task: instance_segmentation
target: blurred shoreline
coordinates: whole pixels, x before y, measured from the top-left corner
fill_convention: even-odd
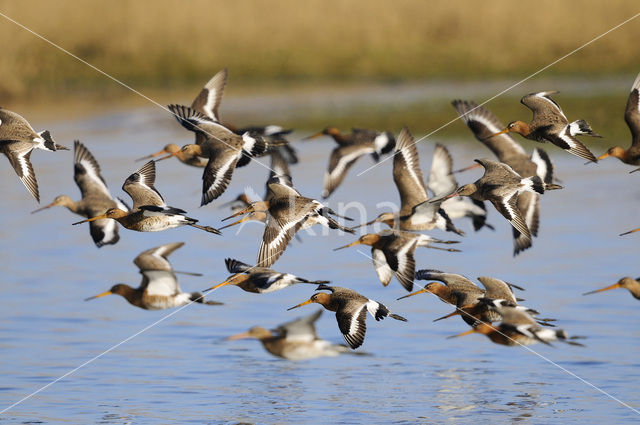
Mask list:
[[[220,107],[221,120],[240,126],[252,124],[276,124],[304,131],[316,131],[329,125],[347,129],[354,127],[385,129],[396,132],[405,124],[416,133],[428,133],[458,117],[449,103],[455,99],[473,100],[481,103],[519,82],[519,79],[470,80],[436,79],[425,81],[379,84],[362,83],[245,85],[235,84],[231,74]],[[627,73],[605,76],[554,77],[544,76],[529,80],[509,90],[486,105],[506,123],[514,119],[529,119],[530,113],[519,101],[523,95],[534,91],[559,90],[559,94],[554,97],[572,119],[585,118],[607,135],[618,138],[627,137],[628,131],[622,119],[627,94],[636,74]],[[115,83],[111,91],[74,91],[37,99],[17,99],[3,103],[3,107],[19,112],[32,121],[55,121],[83,117],[92,117],[107,113],[120,113],[140,109],[161,119],[169,112],[160,108],[170,103],[190,104],[202,86],[195,86],[187,89],[139,90],[147,99]],[[455,125],[441,130],[446,137],[468,136],[465,126]]]

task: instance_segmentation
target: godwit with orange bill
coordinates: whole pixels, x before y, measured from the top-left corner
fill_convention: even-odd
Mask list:
[[[280,149],[269,152],[270,159],[271,157],[269,178],[266,182],[266,191],[263,200],[267,200],[271,196],[269,191],[268,184],[275,182],[294,188],[289,167],[289,164],[282,154]],[[246,193],[242,193],[233,200],[219,206],[222,208],[229,206],[234,214],[235,213],[247,207],[253,202]],[[226,227],[237,224],[237,222],[227,226]],[[261,221],[265,222],[266,216]],[[244,219],[239,222],[247,221]]]
[[[624,277],[614,284],[600,289],[584,293],[583,295],[587,295],[605,291],[618,288],[623,288],[628,290],[632,295],[635,299],[640,299],[640,278],[635,279],[628,277]]]
[[[564,330],[560,329],[555,329],[543,328],[539,326],[531,315],[524,311],[511,307],[493,307],[502,318],[501,324],[494,325],[484,322],[476,322],[472,329],[449,338],[457,337],[475,333],[480,333],[485,335],[493,342],[497,344],[509,346],[525,346],[540,342],[550,346],[552,341],[560,341],[571,345],[582,346],[584,345],[571,340],[580,338],[582,337],[573,337],[569,338]]]
[[[149,310],[159,310],[181,306],[193,302],[214,305],[222,304],[214,301],[204,301],[204,295],[198,292],[186,293],[181,291],[175,274],[180,273],[201,276],[201,274],[185,272],[175,272],[168,260],[168,256],[177,249],[183,246],[185,242],[176,242],[163,245],[144,251],[135,258],[134,262],[143,276],[140,286],[136,289],[125,284],[116,284],[109,290],[85,300],[86,301],[114,294],[120,295],[134,306]]]
[[[322,195],[323,199],[329,197],[343,181],[348,171],[360,157],[366,154],[371,154],[376,162],[379,160],[380,155],[391,152],[395,146],[395,139],[392,133],[388,132],[379,132],[374,130],[353,128],[351,134],[342,134],[339,129],[332,127],[327,127],[322,131],[306,138],[305,140],[313,139],[324,135],[331,136],[338,145],[331,153],[328,168],[325,174]]]
[[[258,293],[267,293],[283,289],[294,284],[301,283],[315,284],[317,285],[329,283],[329,281],[323,280],[319,280],[313,281],[287,273],[281,273],[265,267],[252,266],[234,259],[228,258],[224,260],[228,271],[234,274],[222,282],[204,291],[214,290],[220,287],[228,285],[235,285],[247,292]]]
[[[136,161],[146,160],[158,156],[166,154],[166,156],[158,159],[158,161],[168,159],[175,156],[183,163],[194,167],[203,168],[208,164],[208,158],[199,156],[197,151],[191,147],[194,145],[187,145],[183,148],[175,144],[167,144],[162,150],[147,156],[139,158]]]
[[[351,220],[350,218],[340,216],[331,209],[314,199],[303,197],[293,188],[277,183],[269,183],[269,190],[273,193],[268,201],[257,202],[225,219],[247,213],[260,212],[266,213],[266,224],[257,259],[257,265],[261,267],[269,267],[280,257],[295,234],[301,229],[307,228],[317,224],[321,224],[329,228],[352,233],[356,232],[351,228],[346,227],[337,222],[331,215]]]
[[[418,153],[413,136],[406,127],[400,131],[395,149],[393,165],[393,178],[400,195],[401,207],[400,211],[395,213],[382,213],[375,219],[364,225],[368,225],[378,222],[382,222],[395,229],[410,231],[440,229],[454,232],[460,235],[465,233],[456,228],[438,203],[429,202],[427,191],[420,167]]]
[[[309,300],[288,309],[291,310],[312,303],[319,303],[327,310],[335,312],[339,328],[346,342],[352,349],[356,349],[363,344],[366,331],[366,316],[367,310],[378,322],[388,316],[397,320],[404,321],[408,321],[404,317],[391,313],[386,306],[376,301],[370,299],[350,289],[335,286],[319,285],[317,289],[319,291],[328,290],[330,293],[319,292],[313,295]]]
[[[480,288],[463,275],[451,273],[447,273],[437,270],[427,269],[416,271],[415,278],[421,280],[435,280],[443,283],[433,282],[429,283],[423,288],[410,294],[398,298],[398,300],[406,298],[423,293],[431,293],[435,295],[443,302],[459,307],[475,304],[477,300],[485,295],[485,291]],[[475,323],[475,319],[470,319],[466,314],[460,316],[467,322]]]
[[[553,165],[548,155],[543,149],[538,147],[534,149],[532,154],[528,155],[522,146],[506,133],[496,135],[504,126],[500,120],[484,106],[480,106],[472,101],[454,100],[452,104],[460,116],[475,135],[476,139],[480,141],[496,155],[500,161],[510,166],[521,176],[526,177],[537,175],[546,183],[553,183]],[[518,195],[517,206],[533,237],[538,236],[540,210],[538,193],[525,192]],[[525,238],[517,229],[513,227],[514,256],[531,246],[530,240]]]
[[[243,214],[247,214],[245,217],[220,228],[220,230],[248,221],[257,221],[266,222],[267,211],[269,201],[273,198],[274,194],[268,187],[272,183],[284,186],[281,190],[287,190],[288,194],[292,196],[301,196],[293,184],[292,178],[284,171],[288,171],[288,166],[282,157],[275,151],[271,153],[272,159],[270,176],[266,183],[266,193],[262,201],[253,201],[245,194],[238,195],[233,201],[221,205],[221,207],[230,206],[233,214],[223,219],[224,222],[229,219]]]
[[[154,232],[187,225],[215,234],[221,234],[218,230],[209,226],[203,226],[196,224],[198,220],[186,216],[186,211],[173,207],[167,206],[159,192],[155,189],[154,184],[156,175],[155,162],[150,161],[128,177],[121,188],[130,195],[133,201],[133,206],[130,212],[124,211],[118,208],[111,208],[103,214],[73,224],[75,225],[107,218],[116,220],[124,227],[128,229],[143,232]]]
[[[225,340],[255,339],[259,340],[266,351],[275,356],[294,361],[299,361],[322,357],[335,357],[343,353],[358,354],[366,354],[362,352],[353,352],[345,345],[332,343],[318,337],[314,324],[319,318],[324,310],[319,310],[310,315],[279,325],[275,330],[269,330],[261,326],[254,326],[246,332],[228,337]]]
[[[183,151],[189,151],[191,155],[195,155],[208,158],[208,162],[203,173],[203,192],[201,205],[208,204],[222,194],[228,186],[231,180],[233,172],[236,167],[248,163],[255,156],[261,155],[266,151],[267,146],[263,138],[256,133],[245,132],[241,136],[235,133],[220,123],[189,107],[178,105],[168,105],[169,109],[182,126],[205,137],[205,141],[199,144],[187,145],[182,148]]]
[[[451,155],[446,147],[436,142],[429,175],[427,183],[427,187],[432,193],[436,197],[444,196],[453,192],[457,189],[458,184],[452,172],[453,162]],[[444,210],[447,216],[452,220],[464,217],[469,217],[472,221],[474,230],[478,231],[485,226],[493,230],[493,226],[485,222],[487,214],[484,202],[468,199],[461,197],[453,197],[443,202],[440,207]]]
[[[191,104],[191,108],[216,122],[220,120],[218,110],[226,84],[228,75],[227,68],[220,71],[211,78],[205,85]],[[167,154],[167,156],[162,159],[166,159],[175,156],[183,163],[197,167],[205,167],[209,159],[199,157],[189,150],[183,151],[177,144],[167,144],[162,150],[155,153],[138,159],[137,161],[144,160]],[[195,139],[195,144],[200,145],[207,139],[203,134],[196,132]]]
[[[20,179],[35,199],[39,202],[40,200],[38,186],[33,167],[30,161],[31,152],[35,149],[39,149],[51,151],[62,150],[68,150],[68,148],[55,143],[48,130],[37,133],[27,121],[23,117],[16,113],[0,107],[0,150],[8,159]]]
[[[610,156],[616,157],[621,161],[630,165],[640,165],[640,73],[639,73],[632,86],[627,102],[625,110],[625,120],[630,130],[632,137],[632,142],[630,147],[626,150],[619,146],[612,147],[604,154],[597,158],[600,160]]]
[[[485,172],[481,178],[472,183],[462,186],[450,195],[428,202],[441,202],[445,199],[456,196],[469,196],[477,200],[489,200],[499,212],[527,239],[531,244],[531,234],[522,215],[516,205],[519,193],[526,191],[542,194],[546,190],[562,189],[559,185],[543,182],[541,178],[537,176],[523,178],[508,165],[487,159],[478,159],[474,161],[483,166]]]
[[[119,199],[112,197],[102,176],[99,164],[90,152],[83,144],[76,140],[74,144],[74,179],[82,194],[82,199],[74,202],[70,197],[63,195],[56,197],[53,202],[32,212],[33,213],[55,206],[65,207],[71,211],[86,218],[90,218],[104,213],[111,208],[118,208],[124,211],[130,210]],[[104,245],[117,243],[119,239],[117,222],[106,218],[90,222],[89,226],[91,237],[98,248]]]
[[[422,289],[397,299],[399,300],[423,293],[432,293],[445,302],[457,306],[454,312],[433,320],[437,321],[458,315],[468,324],[472,325],[477,321],[492,322],[497,321],[502,318],[492,306],[510,306],[534,314],[540,313],[527,307],[518,305],[518,301],[523,301],[515,297],[512,287],[523,291],[522,287],[491,277],[479,277],[478,279],[483,285],[485,289],[480,288],[463,275],[443,272],[431,269],[424,269],[416,272],[416,279],[423,280],[434,280],[444,283],[432,282],[428,284]],[[555,319],[537,319],[538,323],[547,325]]]
[[[574,136],[583,135],[595,137],[603,137],[593,131],[588,123],[581,119],[570,123],[557,103],[549,97],[560,92],[557,91],[545,91],[525,95],[520,102],[533,111],[532,121],[528,124],[522,121],[514,121],[508,124],[506,128],[495,135],[510,132],[515,132],[528,139],[540,142],[549,142],[575,155],[593,162],[597,162],[596,157]]]
[[[460,252],[456,249],[435,247],[430,244],[448,244],[455,243],[459,241],[442,241],[423,234],[386,229],[376,234],[367,234],[347,245],[333,249],[338,250],[362,244],[371,246],[372,261],[380,282],[385,286],[389,284],[394,273],[398,280],[407,291],[412,291],[415,272],[415,265],[414,252],[417,247],[427,247],[444,250],[451,252]]]

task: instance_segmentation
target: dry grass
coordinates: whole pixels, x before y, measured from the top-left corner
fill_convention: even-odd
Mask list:
[[[231,2],[159,0],[155,1],[70,1],[25,0],[20,2],[0,1],[0,11],[116,77],[138,88],[198,86],[220,68],[228,66],[235,84],[354,79],[385,80],[424,79],[434,77],[486,78],[491,76],[529,74],[640,11],[640,6],[634,2],[615,0],[580,3],[540,0],[515,3],[507,0],[484,2],[357,0],[272,1],[246,0]],[[0,18],[0,38],[4,41],[0,71],[0,95],[4,97],[79,90],[113,90],[114,83],[7,20]],[[637,42],[640,38],[639,18],[555,66],[549,72],[560,74],[589,73],[638,72]]]

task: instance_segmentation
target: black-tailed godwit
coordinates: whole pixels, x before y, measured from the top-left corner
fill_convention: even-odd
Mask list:
[[[533,111],[532,121],[528,124],[522,121],[514,121],[508,124],[506,128],[495,135],[510,132],[515,132],[528,139],[540,142],[549,142],[575,155],[593,162],[597,162],[596,157],[574,136],[583,135],[595,137],[603,137],[593,131],[588,123],[581,119],[570,123],[557,103],[549,97],[560,92],[557,91],[547,91],[528,94],[521,99],[521,103]]]
[[[175,273],[180,273],[199,276],[201,274],[184,272],[175,272],[167,257],[177,249],[183,246],[185,242],[179,242],[162,245],[142,252],[134,259],[134,263],[138,268],[143,277],[141,283],[137,289],[125,284],[116,284],[109,290],[85,300],[86,301],[114,294],[121,295],[132,305],[149,310],[159,310],[181,306],[193,302],[215,305],[222,304],[214,301],[204,301],[204,296],[198,292],[186,293],[181,291]]]
[[[396,142],[393,164],[393,178],[400,196],[401,208],[399,212],[392,213],[388,212],[380,214],[377,218],[364,225],[368,225],[378,222],[382,222],[395,229],[411,231],[422,230],[431,230],[435,228],[454,232],[460,235],[465,233],[456,228],[438,203],[429,202],[427,191],[420,167],[418,153],[414,139],[406,127],[401,130]]]
[[[319,303],[327,310],[335,312],[339,328],[347,344],[353,349],[359,348],[364,341],[366,330],[366,315],[367,311],[378,321],[383,319],[388,316],[397,320],[403,321],[407,321],[404,317],[391,313],[386,306],[376,301],[370,299],[350,289],[335,286],[319,285],[317,291],[328,290],[330,293],[319,292],[313,295],[309,300],[288,309],[291,310],[312,303]]]
[[[103,214],[73,224],[75,225],[107,218],[116,220],[124,227],[131,230],[142,232],[154,232],[187,225],[215,234],[221,234],[218,230],[209,226],[203,226],[196,224],[198,220],[186,216],[186,211],[173,207],[167,206],[159,192],[155,189],[154,184],[156,175],[155,162],[150,161],[128,177],[121,188],[130,195],[133,201],[132,209],[128,212],[117,208],[111,208]]]
[[[74,144],[74,179],[81,192],[82,197],[81,201],[73,201],[69,196],[61,195],[55,198],[53,202],[32,212],[33,213],[55,206],[65,207],[71,211],[86,218],[91,218],[104,213],[110,208],[118,208],[124,211],[130,210],[119,199],[112,197],[102,176],[99,164],[90,152],[83,144],[76,140]],[[89,227],[91,236],[96,246],[100,247],[104,245],[117,243],[119,239],[117,222],[106,218],[90,222]]]
[[[389,229],[385,229],[380,233],[364,235],[354,242],[334,250],[338,250],[361,244],[371,246],[372,261],[380,282],[385,286],[389,284],[394,273],[398,280],[407,291],[412,291],[415,272],[415,265],[414,252],[417,247],[427,247],[454,252],[459,252],[459,250],[436,247],[431,244],[446,244],[457,243],[457,241],[444,241],[433,238],[427,235]]]
[[[626,150],[619,146],[612,147],[604,154],[597,158],[599,160],[611,156],[616,157],[626,164],[633,165],[640,165],[640,73],[639,73],[632,86],[627,102],[625,110],[625,120],[630,130],[632,137],[632,142],[630,147]]]
[[[583,295],[587,295],[601,292],[613,289],[619,288],[623,288],[628,290],[632,295],[635,299],[640,299],[640,278],[634,279],[630,277],[625,277],[620,279],[617,283],[600,289],[584,293]]]
[[[324,177],[322,197],[327,198],[341,184],[349,170],[362,155],[371,154],[376,162],[379,160],[380,155],[391,152],[395,146],[395,137],[389,132],[379,132],[374,130],[353,128],[351,134],[342,134],[336,127],[327,127],[323,131],[306,138],[308,140],[324,135],[331,136],[338,145],[331,153],[327,170]]]
[[[319,310],[309,315],[280,325],[272,331],[261,326],[254,326],[246,332],[228,337],[225,340],[235,340],[251,338],[259,340],[266,351],[275,356],[294,361],[299,361],[322,357],[335,357],[343,353],[356,354],[366,354],[362,352],[352,352],[346,345],[333,343],[319,338],[314,325],[321,315],[323,310]]]
[[[475,135],[475,137],[494,153],[500,161],[510,166],[523,177],[529,177],[537,175],[546,183],[553,183],[553,165],[548,155],[543,149],[538,147],[533,150],[532,154],[528,155],[520,143],[516,142],[508,133],[497,134],[504,126],[496,116],[484,106],[480,106],[472,101],[454,100],[452,104],[460,116]],[[539,204],[540,200],[537,193],[525,192],[518,195],[517,205],[533,237],[538,236],[540,208]],[[513,227],[513,252],[515,256],[532,245],[530,240],[524,237],[517,229]]]
[[[235,285],[247,292],[258,293],[267,293],[277,291],[298,283],[316,284],[317,285],[329,283],[329,281],[323,280],[319,280],[313,281],[287,273],[281,273],[265,267],[252,266],[230,258],[226,258],[225,264],[228,271],[234,274],[222,282],[204,291],[214,290],[220,287],[228,285]]]
[[[23,117],[16,113],[0,107],[0,150],[8,159],[20,179],[32,195],[38,202],[40,201],[38,185],[30,158],[31,154],[34,149],[38,149],[51,151],[62,150],[68,150],[68,148],[55,143],[48,130],[37,133],[27,121]]]

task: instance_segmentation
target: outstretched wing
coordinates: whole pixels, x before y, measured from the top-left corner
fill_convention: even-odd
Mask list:
[[[163,245],[146,250],[139,254],[133,261],[135,265],[139,268],[141,272],[147,270],[174,271],[167,257],[176,250],[183,246],[185,242],[176,242]]]
[[[279,220],[268,213],[265,228],[259,251],[256,265],[262,267],[270,267],[282,254],[293,237],[302,226],[307,218],[307,214],[297,216],[290,220]]]
[[[33,147],[24,144],[25,148],[18,151],[9,149],[10,145],[12,149],[16,145],[12,146],[12,142],[6,143],[1,145],[0,146],[1,151],[6,155],[18,176],[24,185],[38,202],[40,202],[38,186],[32,164],[30,161],[30,157]]]
[[[446,147],[440,144],[436,144],[434,151],[427,187],[432,192],[435,197],[443,196],[451,193],[457,189],[458,184],[452,172],[453,162],[451,156]]]
[[[100,194],[98,195],[112,199],[110,194],[105,181],[101,174],[100,166],[97,161],[86,147],[80,142],[77,139],[74,143],[74,180],[80,189],[83,198],[92,195]]]
[[[515,158],[519,156],[526,156],[526,153],[522,146],[511,137],[507,132],[500,135],[491,136],[503,130],[505,126],[497,117],[484,106],[479,106],[473,101],[454,100],[452,104],[460,116],[471,130],[477,139],[484,144],[498,157],[501,162],[508,162],[508,158]]]
[[[531,234],[522,215],[517,207],[517,193],[514,192],[509,199],[503,198],[500,200],[493,200],[491,201],[494,206],[512,225],[515,228],[522,234],[523,242],[526,243],[531,244]]]
[[[353,349],[355,349],[362,345],[364,341],[366,330],[366,317],[367,311],[365,303],[361,303],[353,309],[346,308],[337,312],[336,317],[340,331],[348,345]],[[351,303],[348,303],[346,307],[351,307]]]
[[[572,154],[580,157],[592,162],[597,162],[596,158],[590,150],[581,142],[571,134],[571,128],[572,124],[568,124],[557,134],[549,132],[545,132],[545,138],[555,145],[567,151]]]
[[[559,93],[558,91],[544,91],[525,95],[520,102],[533,111],[533,121],[542,116],[555,122],[553,119],[554,116],[558,116],[563,118],[566,123],[567,119],[559,105],[553,100],[549,96]]]
[[[428,196],[420,166],[418,153],[413,136],[409,132],[405,126],[401,131],[398,137],[394,156],[393,177],[401,198],[401,215],[408,215],[411,211],[412,207],[428,200]]]
[[[218,109],[221,101],[228,74],[226,67],[212,77],[207,83],[192,103],[191,107],[214,121],[219,121]]]
[[[142,206],[149,205],[161,207],[165,207],[166,205],[160,193],[155,189],[154,185],[156,174],[155,162],[151,160],[127,178],[122,187],[123,190],[129,194],[133,201],[132,211],[136,211]]]
[[[332,151],[328,168],[325,174],[323,188],[322,197],[326,198],[339,186],[344,179],[348,171],[362,155],[374,152],[374,148],[366,145],[348,145],[337,147]]]

